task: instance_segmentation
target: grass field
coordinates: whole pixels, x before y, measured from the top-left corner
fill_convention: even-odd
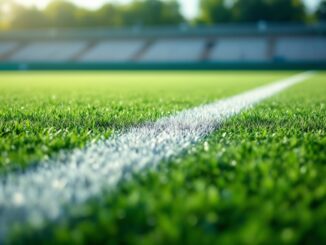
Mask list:
[[[94,199],[83,205],[70,208],[69,216],[35,229],[22,224],[14,227],[7,238],[9,242],[34,243],[99,244],[107,242],[111,244],[252,244],[307,243],[322,244],[326,242],[326,150],[325,126],[326,122],[326,74],[320,73],[310,79],[293,87],[224,123],[221,128],[208,137],[203,144],[193,146],[188,153],[160,166],[158,170],[137,175],[130,181],[123,183],[112,193]],[[112,133],[186,109],[223,98],[293,75],[293,72],[181,72],[73,73],[2,73],[0,85],[0,170],[3,174],[38,163],[43,159],[54,157],[58,151],[82,147],[89,142],[109,137]]]

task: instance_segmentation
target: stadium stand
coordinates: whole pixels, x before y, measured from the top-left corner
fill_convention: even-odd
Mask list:
[[[85,62],[125,62],[131,60],[137,53],[146,43],[142,40],[113,40],[111,41],[104,41],[99,43],[80,58],[80,61]]]
[[[82,41],[51,41],[47,42],[43,41],[44,42],[36,42],[31,44],[20,50],[16,53],[10,58],[11,61],[34,62],[61,62],[68,61],[75,55],[83,49],[86,45],[86,43]]]
[[[222,61],[226,62],[231,61],[241,62],[252,61],[259,62],[264,61],[268,61],[268,57],[267,53],[268,47],[268,43],[266,38],[240,38],[234,37],[236,38],[222,38],[217,40],[214,47],[212,51],[209,59],[213,61]]]
[[[144,54],[140,59],[141,61],[152,62],[188,62],[199,61],[205,46],[205,39],[167,39],[165,40],[159,40],[154,43]]]
[[[282,61],[326,61],[326,38],[318,37],[291,37],[289,38],[279,38],[276,43],[275,54],[274,59]]]
[[[107,29],[77,29],[17,31],[0,32],[0,69],[175,69],[197,69],[234,68],[252,67],[252,69],[265,69],[270,67],[292,69],[316,69],[326,67],[326,24],[313,25],[309,26],[300,24],[290,25],[267,25],[223,25],[208,27],[178,27]]]
[[[18,44],[15,42],[0,42],[0,59],[5,58],[5,56],[16,48]]]

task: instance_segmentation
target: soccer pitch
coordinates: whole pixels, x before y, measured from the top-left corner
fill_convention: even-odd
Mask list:
[[[11,242],[92,244],[109,242],[113,244],[190,244],[285,243],[325,243],[326,215],[326,139],[325,135],[326,115],[326,74],[320,72],[305,80],[224,121],[213,131],[197,142],[188,144],[187,150],[170,159],[165,159],[155,168],[151,168],[133,174],[113,188],[108,188],[99,196],[93,196],[84,203],[64,207],[65,213],[54,220],[43,219],[36,214],[24,222],[19,222],[19,214],[16,222],[8,228],[0,226],[6,236],[3,241]],[[211,72],[67,72],[1,73],[0,92],[0,166],[1,178],[24,171],[33,171],[47,159],[55,159],[60,151],[69,152],[111,137],[116,134],[179,112],[245,92],[293,76],[296,72]],[[24,205],[24,193],[16,193],[13,187],[13,204]],[[55,185],[64,187],[64,182],[57,181]]]

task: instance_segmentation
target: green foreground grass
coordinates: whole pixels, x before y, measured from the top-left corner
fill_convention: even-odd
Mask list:
[[[10,242],[20,243],[69,244],[262,244],[296,243],[325,244],[326,240],[326,150],[326,137],[325,133],[326,117],[326,91],[325,74],[320,74],[305,83],[298,85],[229,120],[218,130],[201,144],[189,149],[189,153],[169,163],[162,163],[159,169],[135,176],[132,181],[122,184],[114,193],[95,199],[80,207],[71,207],[71,216],[62,219],[39,230],[32,230],[27,227],[22,226],[13,231]],[[21,93],[15,100],[10,96],[18,87],[6,85],[6,91],[1,97],[9,106],[9,101],[17,103],[16,107],[33,101],[32,105],[40,111],[37,118],[43,122],[30,124],[38,126],[33,132],[36,140],[32,140],[32,149],[57,140],[70,140],[75,133],[76,141],[63,146],[67,148],[83,145],[88,139],[97,138],[101,134],[147,120],[151,120],[178,110],[226,96],[287,75],[280,73],[241,73],[237,74],[219,73],[188,74],[180,75],[180,83],[172,83],[173,75],[162,74],[166,81],[155,78],[156,74],[145,75],[149,85],[151,80],[159,80],[154,86],[141,89],[138,85],[122,89],[119,96],[109,88],[99,86],[97,90],[79,86],[78,93],[68,89],[63,84],[58,101],[43,108],[40,104],[41,98],[46,98],[54,92],[50,90],[41,91],[47,86],[37,84],[39,94],[32,88],[33,96],[22,99],[26,91],[17,90]],[[47,126],[60,128],[60,119],[56,119],[56,114],[69,118],[66,122],[69,134],[53,136],[39,141],[37,132]],[[25,150],[20,152],[10,151],[9,164],[15,159],[24,164],[30,159],[29,152]],[[26,117],[14,113],[10,114],[1,103],[1,116],[7,118],[7,125]],[[16,133],[12,135],[5,134],[7,141],[1,141],[0,148],[7,142],[14,143],[19,138],[29,139],[29,135]],[[75,93],[71,105],[72,109],[78,111],[70,118],[70,114],[64,107]],[[80,140],[75,130],[75,126],[81,131],[96,130]],[[95,108],[84,110],[83,105],[95,103]],[[118,110],[114,105],[119,101],[125,101]],[[111,122],[104,125],[94,123],[102,120]],[[105,108],[110,108],[111,114],[104,114]],[[91,93],[98,102],[91,101]],[[32,157],[40,157],[44,152],[37,154]],[[26,147],[23,142],[16,147]],[[114,120],[110,119],[112,115],[118,115]],[[118,83],[114,85],[116,89],[122,84]],[[83,118],[90,113],[90,119]],[[138,78],[133,75],[130,81]],[[51,100],[45,99],[43,105]],[[55,152],[57,148],[49,148]],[[100,114],[95,113],[100,108]]]
[[[244,72],[234,73],[219,73],[209,72],[205,73],[161,72],[131,72],[127,73],[71,72],[51,73],[45,72],[35,73],[0,73],[0,171],[13,166],[25,166],[51,156],[56,152],[63,149],[70,149],[84,146],[86,142],[95,141],[102,137],[108,138],[114,131],[147,121],[153,120],[180,110],[224,97],[288,76],[289,73]]]

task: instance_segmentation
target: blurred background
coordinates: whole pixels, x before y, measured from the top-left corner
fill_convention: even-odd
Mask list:
[[[326,0],[159,0],[100,0],[96,1],[82,0],[0,0],[0,70],[17,69],[220,69],[250,68],[301,69],[322,69],[326,67]]]

